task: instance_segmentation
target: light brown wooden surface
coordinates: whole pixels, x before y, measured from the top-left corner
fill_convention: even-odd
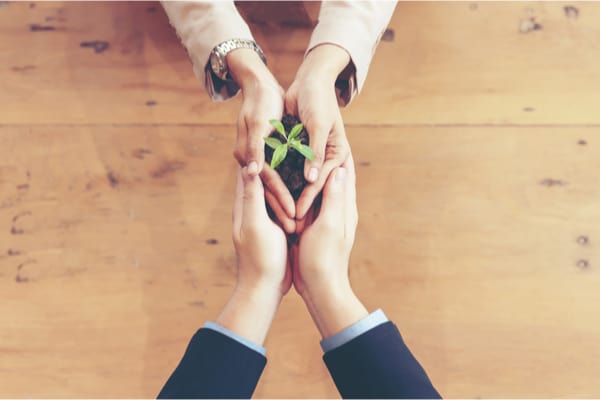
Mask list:
[[[364,92],[344,115],[347,124],[600,124],[600,73],[596,65],[600,55],[599,34],[600,2],[579,4],[579,17],[566,18],[563,7],[566,3],[535,2],[477,3],[456,2],[419,4],[400,3],[390,26],[395,32],[395,42],[382,42],[378,49]],[[9,101],[0,110],[0,121],[17,124],[50,123],[219,123],[230,124],[235,117],[239,103],[212,104],[191,72],[190,64],[159,5],[152,3],[61,3],[49,2],[30,8],[25,3],[2,8],[0,20],[0,53],[4,66],[0,71],[3,93]],[[272,68],[284,86],[290,83],[308,42],[310,31],[254,27],[257,38],[266,50]],[[79,48],[80,41],[107,40],[112,47],[99,55],[89,48]],[[520,19],[534,16],[544,29],[523,34],[519,32]],[[28,32],[30,23],[56,27],[56,31]],[[150,99],[158,103],[153,108],[145,105]],[[47,17],[55,19],[45,23]]]
[[[357,164],[360,218],[351,272],[355,288],[371,310],[381,306],[394,321],[442,394],[447,397],[600,397],[599,249],[600,233],[600,159],[598,3],[576,4],[580,16],[568,19],[559,3],[400,3],[392,23],[396,40],[381,43],[363,94],[344,113]],[[219,312],[234,284],[235,258],[230,240],[230,212],[235,164],[231,158],[238,101],[212,105],[194,79],[184,53],[157,3],[34,3],[11,3],[0,8],[0,360],[0,397],[154,397],[178,360],[195,329]],[[337,397],[337,393],[320,359],[319,337],[297,295],[289,295],[279,311],[267,343],[269,360],[255,397]],[[307,31],[254,27],[273,60],[271,64],[283,83],[291,81],[309,35]],[[535,15],[543,30],[519,34],[519,19]],[[78,45],[83,40],[108,40],[112,47],[100,54]],[[31,23],[56,26],[63,30],[29,32]]]

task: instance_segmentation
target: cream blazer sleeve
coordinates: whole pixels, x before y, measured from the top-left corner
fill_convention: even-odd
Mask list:
[[[327,43],[338,45],[349,53],[352,62],[340,75],[335,85],[340,106],[346,106],[363,87],[374,52],[390,20],[396,5],[396,1],[359,1],[355,0],[335,1],[324,0],[321,5],[318,22],[313,32],[306,54],[316,46]],[[235,38],[254,40],[249,28],[235,7],[233,1],[218,0],[216,1],[162,1],[162,5],[178,35],[192,60],[194,72],[199,81],[203,83],[210,97],[216,101],[223,101],[236,95],[240,88],[234,82],[219,80],[207,66],[210,53],[215,46],[224,41]]]
[[[349,54],[354,68],[347,68],[340,76],[336,85],[339,103],[343,106],[347,105],[358,92],[360,92],[365,82],[371,61],[377,46],[384,32],[390,21],[396,6],[396,1],[357,1],[353,0],[341,1],[330,1],[324,0],[321,5],[318,22],[312,34],[307,53],[320,44],[329,43],[337,45],[345,49]]]
[[[230,39],[243,39],[254,40],[249,27],[238,12],[233,1],[160,1],[172,25],[175,29],[192,62],[194,73],[198,80],[203,83],[210,97],[216,101],[223,101],[236,95],[240,88],[234,82],[221,80],[212,74],[212,70],[207,66],[212,49],[219,44]]]

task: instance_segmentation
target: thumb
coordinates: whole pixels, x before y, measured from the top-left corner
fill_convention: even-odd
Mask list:
[[[261,126],[259,127],[252,127],[252,129],[248,129],[248,136],[246,146],[246,159],[248,170],[248,174],[255,177],[261,172],[264,162],[264,149],[265,143],[263,137],[263,133],[268,133],[270,128],[267,126]]]
[[[343,223],[345,214],[345,190],[344,190],[347,173],[345,168],[340,167],[332,171],[325,185],[323,192],[323,198],[319,215],[316,221],[322,221],[331,226],[337,226],[344,227]]]
[[[314,158],[312,161],[306,158],[305,165],[305,177],[308,182],[313,183],[317,181],[322,170],[325,154],[327,142],[329,134],[329,130],[318,125],[311,127],[307,127],[310,139],[310,146],[314,154]]]

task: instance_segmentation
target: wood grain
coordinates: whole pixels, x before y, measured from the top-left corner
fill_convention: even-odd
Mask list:
[[[597,247],[600,191],[594,183],[600,178],[596,165],[600,152],[591,128],[378,128],[376,142],[369,137],[370,128],[349,128],[357,164],[361,219],[352,264],[352,278],[356,289],[371,309],[382,306],[393,319],[444,395],[451,397],[595,396],[600,389],[596,379],[600,328],[595,317],[600,298]],[[175,365],[194,330],[205,320],[216,317],[234,283],[235,259],[230,240],[230,203],[235,165],[228,161],[231,127],[41,127],[0,129],[3,146],[0,220],[1,266],[1,314],[9,317],[0,331],[3,355],[0,366],[3,396],[152,397]],[[317,333],[297,296],[291,295],[281,308],[268,341],[269,364],[257,393],[257,397],[320,397],[337,395],[321,362]],[[577,143],[584,137],[590,141],[585,147]]]
[[[600,3],[530,2],[477,2],[401,2],[390,24],[395,40],[382,42],[373,61],[363,94],[343,113],[347,124],[465,124],[600,124],[596,105],[600,103],[600,74],[596,65],[600,59],[600,48],[596,39],[599,33]],[[0,10],[0,36],[10,38],[0,42],[0,77],[5,95],[11,100],[0,109],[0,122],[13,124],[48,123],[210,123],[231,124],[239,106],[238,100],[223,104],[211,103],[194,77],[186,55],[159,5],[146,2],[82,2],[64,3],[49,2],[29,8],[27,3],[12,4]],[[267,25],[252,27],[259,42],[266,50],[271,68],[285,88],[291,83],[309,39],[310,30]],[[524,34],[519,32],[520,20],[534,17],[544,28]],[[83,41],[106,40],[111,46],[101,53],[79,46]],[[566,17],[563,7],[568,4],[579,9],[578,18]],[[30,32],[30,24],[55,27],[52,31]]]
[[[598,51],[599,3],[570,3],[579,9],[577,18],[567,16],[559,2],[400,3],[391,22],[395,40],[381,42],[363,93],[344,113],[357,167],[360,220],[350,273],[355,289],[371,310],[381,307],[398,327],[442,394],[447,397],[599,397],[600,325],[598,321],[600,250],[600,163]],[[230,213],[235,166],[232,156],[238,100],[223,104],[211,104],[191,73],[191,67],[158,2],[112,3],[10,3],[0,8],[0,204],[0,397],[154,397],[181,356],[192,334],[204,321],[215,317],[232,291],[236,266],[230,235]],[[338,397],[322,361],[318,334],[298,296],[291,294],[283,302],[267,341],[269,361],[255,397]],[[252,26],[282,84],[290,84],[311,32],[274,26]],[[544,28],[520,34],[520,19],[534,17]],[[98,53],[80,42],[107,41],[110,47]]]

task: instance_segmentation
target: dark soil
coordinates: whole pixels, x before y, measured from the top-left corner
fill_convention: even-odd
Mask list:
[[[285,159],[276,169],[284,181],[294,200],[298,200],[307,182],[304,177],[304,169],[305,157],[294,149],[290,148]],[[296,116],[288,115],[283,115],[282,122],[285,128],[286,132],[290,132],[291,128],[300,122]],[[309,145],[309,135],[304,128],[298,137],[304,145]],[[270,164],[274,150],[265,144],[265,154],[266,162]],[[275,137],[285,144],[286,140],[275,129],[270,135],[270,137]]]

